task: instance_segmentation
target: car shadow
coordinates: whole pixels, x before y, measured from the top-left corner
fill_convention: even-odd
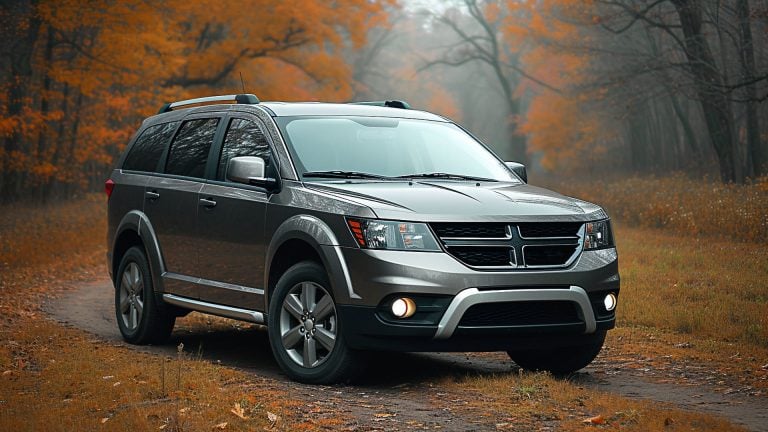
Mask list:
[[[391,352],[366,352],[360,358],[364,365],[360,373],[348,384],[365,388],[383,388],[396,386],[406,383],[415,384],[447,378],[458,379],[470,376],[496,375],[518,373],[519,369],[504,353],[413,353]],[[237,368],[260,375],[288,380],[275,361],[271,349],[265,327],[256,325],[246,325],[224,329],[188,328],[184,326],[175,330],[168,343],[153,348],[171,357],[178,356],[178,346],[183,343],[184,358],[199,359]]]

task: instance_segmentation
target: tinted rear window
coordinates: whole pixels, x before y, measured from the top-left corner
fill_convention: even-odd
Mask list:
[[[155,172],[157,168],[158,162],[168,142],[179,123],[179,121],[152,126],[146,129],[139,137],[131,148],[124,161],[123,169],[128,170],[151,172]]]
[[[210,148],[215,134],[219,119],[213,118],[211,119],[200,119],[190,120],[183,123],[179,132],[172,143],[166,166],[166,173],[184,176],[203,178],[205,172],[205,168]]]

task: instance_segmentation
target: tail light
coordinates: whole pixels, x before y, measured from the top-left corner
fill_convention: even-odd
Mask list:
[[[105,182],[105,193],[107,194],[108,198],[112,196],[111,195],[114,189],[115,185],[114,181],[110,180],[112,179],[107,179]]]

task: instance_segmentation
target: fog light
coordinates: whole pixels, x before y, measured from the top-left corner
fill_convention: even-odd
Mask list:
[[[398,318],[406,318],[410,317],[414,315],[416,311],[416,304],[412,299],[404,297],[405,298],[398,298],[392,302],[391,307],[391,311],[394,316]]]
[[[616,296],[612,293],[609,293],[604,299],[604,305],[606,310],[610,312],[610,311],[614,310],[617,304],[617,300]]]

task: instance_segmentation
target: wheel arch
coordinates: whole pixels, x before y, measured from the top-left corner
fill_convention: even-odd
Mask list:
[[[113,279],[117,277],[117,270],[121,260],[127,250],[134,246],[139,246],[143,248],[144,252],[148,259],[155,292],[163,292],[162,275],[165,271],[165,268],[158,241],[151,223],[145,213],[134,210],[125,215],[118,225],[112,250],[112,261],[110,264],[112,269]]]
[[[265,310],[268,310],[271,293],[280,277],[291,266],[302,261],[316,261],[325,268],[332,286],[332,290],[337,302],[348,302],[352,298],[360,298],[354,292],[349,281],[349,275],[339,243],[335,235],[329,226],[317,217],[306,215],[296,215],[283,222],[275,232],[267,250],[264,279],[265,293]]]

